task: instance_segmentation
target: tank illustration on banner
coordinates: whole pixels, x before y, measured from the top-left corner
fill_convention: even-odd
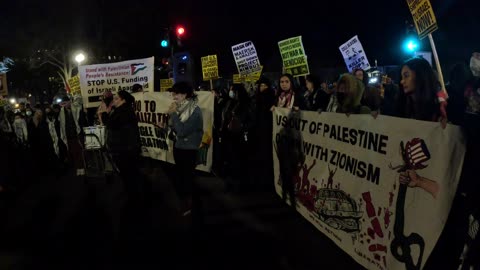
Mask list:
[[[359,211],[356,201],[351,198],[343,190],[328,188],[322,188],[317,191],[317,195],[315,201],[315,208],[314,212],[320,220],[332,228],[348,232],[355,232],[360,231],[360,220],[364,212]]]

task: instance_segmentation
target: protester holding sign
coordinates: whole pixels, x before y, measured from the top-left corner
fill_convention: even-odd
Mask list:
[[[178,82],[173,85],[172,90],[174,101],[168,110],[176,136],[173,152],[176,170],[174,184],[181,203],[182,216],[190,215],[192,207],[192,194],[194,171],[196,166],[197,154],[202,141],[203,131],[203,118],[202,113],[198,105],[198,99],[194,92],[192,87],[186,82]]]
[[[281,91],[277,94],[276,103],[275,103],[277,107],[293,109],[297,110],[301,110],[305,109],[304,99],[299,92],[295,85],[293,76],[290,74],[283,74],[280,78],[279,83]]]
[[[269,109],[274,105],[275,99],[275,95],[274,91],[271,87],[271,83],[267,78],[263,77],[257,81],[258,87],[255,97],[255,126],[253,129],[253,137],[251,135],[252,149],[256,149],[256,151],[252,158],[254,170],[253,179],[254,183],[264,190],[267,189],[273,189],[273,168],[272,145],[272,119],[272,114]]]
[[[360,68],[355,68],[352,74],[364,84],[365,90],[362,99],[361,104],[370,108],[371,111],[374,112],[378,113],[379,110],[381,105],[382,100],[380,92],[380,90],[375,87],[370,86],[369,83],[368,79],[368,75],[364,70]]]
[[[437,92],[439,88],[439,83],[430,65],[425,59],[419,58],[412,58],[404,63],[401,70],[401,77],[400,88],[395,107],[395,116],[400,117],[428,121],[437,121],[440,115],[439,106],[437,99]]]
[[[250,99],[243,84],[234,84],[230,87],[229,98],[222,112],[221,137],[221,146],[223,150],[224,162],[226,169],[226,182],[228,191],[239,191],[241,186],[245,186],[246,174],[248,166],[247,162],[248,160],[247,156],[249,151],[248,147],[250,138],[249,132],[253,124],[254,117],[251,108]]]
[[[338,103],[337,113],[354,114],[367,114],[371,112],[371,111],[368,107],[361,104],[361,100],[363,96],[364,90],[365,88],[362,82],[354,77],[353,75],[346,73],[341,76],[337,84],[337,88],[336,95]]]
[[[113,102],[114,109],[111,113],[107,113],[107,107],[105,103],[100,106],[99,111],[103,123],[105,124],[107,136],[106,141],[107,148],[112,157],[114,163],[118,169],[128,196],[128,204],[130,213],[134,213],[140,210],[143,194],[143,184],[139,177],[140,173],[138,170],[141,150],[140,143],[140,137],[137,118],[133,109],[134,97],[126,91],[122,90],[117,93],[114,97]]]

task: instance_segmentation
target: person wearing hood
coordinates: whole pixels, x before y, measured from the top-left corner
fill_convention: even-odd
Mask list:
[[[252,144],[251,149],[256,149],[256,153],[252,157],[252,162],[253,172],[252,179],[253,183],[263,190],[274,190],[273,159],[272,139],[273,127],[273,116],[269,109],[275,104],[275,95],[274,91],[271,87],[271,82],[265,77],[261,77],[257,83],[258,87],[255,97],[255,124],[252,130],[251,142]]]
[[[361,102],[364,93],[365,87],[363,83],[352,75],[345,72],[339,79],[337,83],[336,96],[338,102],[337,113],[354,114],[370,114],[371,110],[366,106],[362,105]]]
[[[176,136],[173,152],[175,162],[176,176],[174,183],[181,205],[181,214],[184,216],[190,215],[192,208],[192,198],[194,173],[197,163],[197,155],[202,141],[203,131],[203,119],[202,112],[198,104],[198,99],[194,92],[193,88],[186,82],[178,82],[173,85],[171,91],[174,100],[168,110],[168,111]]]
[[[367,72],[363,69],[357,68],[352,73],[355,77],[363,83],[364,87],[364,91],[361,102],[362,105],[367,106],[373,113],[373,111],[378,113],[379,110],[382,102],[382,99],[381,94],[379,89],[375,87],[369,85],[369,80]]]

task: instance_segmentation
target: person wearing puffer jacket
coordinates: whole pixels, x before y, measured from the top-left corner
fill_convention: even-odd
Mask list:
[[[337,113],[354,114],[369,114],[372,112],[368,107],[361,104],[361,101],[364,93],[365,87],[363,83],[352,75],[348,73],[344,73],[339,79],[337,85],[336,95],[338,103]]]

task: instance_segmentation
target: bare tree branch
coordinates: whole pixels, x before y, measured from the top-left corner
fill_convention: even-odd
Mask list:
[[[65,86],[69,85],[67,84],[67,80],[65,76],[59,71],[57,71],[57,72],[62,80],[64,84],[64,86]]]
[[[46,58],[52,61],[53,62],[58,63],[56,64],[61,65],[64,63],[58,59],[55,55],[49,52],[46,52],[45,54]]]

